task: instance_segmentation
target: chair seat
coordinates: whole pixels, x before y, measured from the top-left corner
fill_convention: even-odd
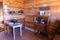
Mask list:
[[[19,30],[21,28],[18,27],[16,28],[15,29],[15,30]]]

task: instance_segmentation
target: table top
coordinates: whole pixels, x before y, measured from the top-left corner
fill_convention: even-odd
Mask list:
[[[18,23],[6,22],[6,24],[10,27],[16,28],[17,27],[22,27],[22,23]]]

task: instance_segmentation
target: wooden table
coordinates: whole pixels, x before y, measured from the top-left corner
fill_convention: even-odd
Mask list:
[[[22,36],[22,23],[15,23],[15,24],[11,22],[6,22],[7,26],[7,30],[9,35],[9,27],[13,28],[13,34],[14,40],[15,40],[15,28],[18,28],[19,26],[20,30],[20,36]]]

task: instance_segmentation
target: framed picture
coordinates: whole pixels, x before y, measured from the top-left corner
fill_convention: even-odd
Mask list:
[[[40,11],[40,16],[43,16],[45,13],[45,11]]]
[[[24,13],[23,10],[21,10],[17,12],[19,13],[17,14],[23,14]]]

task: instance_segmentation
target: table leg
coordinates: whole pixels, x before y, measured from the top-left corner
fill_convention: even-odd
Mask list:
[[[22,36],[22,25],[20,28],[20,36]]]
[[[9,27],[7,25],[7,31],[9,35]]]
[[[15,40],[15,29],[13,27],[13,36],[14,40]]]

